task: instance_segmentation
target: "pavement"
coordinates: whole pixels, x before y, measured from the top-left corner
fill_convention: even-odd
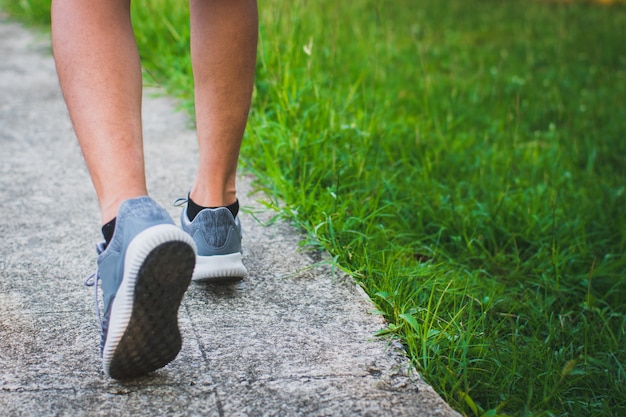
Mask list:
[[[253,194],[253,179],[244,175],[238,181],[239,196],[243,205],[244,257],[250,276],[235,285],[200,285],[193,282],[184,299],[179,314],[184,347],[176,360],[163,369],[134,381],[118,382],[104,376],[99,353],[99,328],[94,309],[93,289],[83,286],[83,279],[95,270],[95,243],[100,240],[98,206],[60,91],[47,35],[36,34],[0,15],[0,414],[6,416],[115,416],[458,416],[411,367],[399,343],[374,336],[385,324],[361,289],[317,254],[301,249],[299,231],[283,221],[271,221],[276,214],[263,208],[261,195]],[[144,103],[144,126],[148,185],[152,196],[169,210],[176,221],[180,210],[169,203],[185,195],[192,182],[197,155],[194,131],[189,129],[189,122],[170,99],[147,91]]]

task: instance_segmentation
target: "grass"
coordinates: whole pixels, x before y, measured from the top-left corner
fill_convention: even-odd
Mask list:
[[[360,281],[390,323],[381,333],[400,337],[420,374],[454,407],[469,416],[626,416],[626,160],[626,7],[513,0],[398,0],[387,4],[366,0],[344,2],[263,0],[261,4],[261,32],[255,96],[241,163],[260,178],[258,186],[271,197],[267,203],[303,228],[308,246],[329,250],[338,264]],[[137,36],[147,73],[191,108],[188,8],[172,0],[135,0],[134,11]],[[48,22],[45,0],[5,1],[5,10],[35,22]]]

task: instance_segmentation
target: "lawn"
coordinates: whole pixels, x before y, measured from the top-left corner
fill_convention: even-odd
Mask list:
[[[546,2],[522,0],[398,0],[391,2],[356,0],[350,2],[261,0],[261,29],[255,95],[242,156],[242,168],[257,175],[259,188],[268,194],[267,204],[302,228],[308,248],[328,251],[335,263],[361,283],[390,323],[380,337],[400,337],[417,371],[454,407],[468,416],[626,416],[626,59],[626,5],[579,2]],[[133,10],[137,37],[149,83],[159,82],[191,111],[188,8],[175,0],[135,0]],[[3,1],[6,9],[26,20],[46,24],[48,0]]]

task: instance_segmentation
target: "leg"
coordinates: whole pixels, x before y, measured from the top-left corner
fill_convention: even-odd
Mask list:
[[[98,197],[103,224],[114,218],[122,201],[147,194],[144,167],[141,118],[141,99],[142,83],[140,63],[130,19],[130,0],[110,0],[102,1],[80,0],[52,0],[52,33],[53,49],[60,83],[80,145]]]
[[[200,155],[197,177],[190,194],[194,202],[207,207],[228,205],[236,201],[236,173],[240,147],[250,106],[255,71],[258,23],[256,0],[190,0],[191,16],[191,48],[195,86],[196,117]]]
[[[235,212],[225,207],[236,202],[236,173],[240,147],[250,106],[255,70],[258,20],[256,0],[190,0],[191,18],[191,49],[195,86],[195,97],[197,128],[200,154],[197,176],[190,194],[192,201],[201,206],[218,208],[202,209],[196,206],[199,212],[189,216],[190,203],[181,214],[181,227],[193,237],[197,248],[197,258],[193,279],[200,280],[240,279],[248,273],[242,262],[241,243],[241,226]]]
[[[103,224],[116,217],[115,231],[106,245],[102,243],[97,246],[98,267],[92,283],[97,288],[100,279],[104,306],[101,324],[101,350],[105,374],[117,379],[125,379],[146,374],[167,364],[175,358],[182,345],[177,319],[179,307],[184,293],[191,280],[195,264],[195,246],[192,238],[174,225],[168,213],[146,195],[141,118],[141,100],[142,84],[140,63],[130,19],[130,0],[52,0],[52,26],[53,48],[61,86],[73,124],[99,199]]]

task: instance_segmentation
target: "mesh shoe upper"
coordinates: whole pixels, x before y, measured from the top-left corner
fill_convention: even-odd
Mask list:
[[[189,220],[185,208],[181,213],[181,228],[192,236],[196,244],[199,256],[225,255],[239,252],[241,254],[241,242],[242,238],[241,227],[238,217],[234,218],[229,210],[223,207],[213,209],[204,209],[197,215],[193,222]]]
[[[202,209],[192,222],[188,219],[186,206],[181,213],[181,225],[183,230],[192,236],[197,248],[197,260],[192,280],[201,281],[215,280],[216,281],[240,279],[247,275],[247,270],[242,262],[242,236],[241,225],[238,217],[233,217],[232,213],[226,207]]]

